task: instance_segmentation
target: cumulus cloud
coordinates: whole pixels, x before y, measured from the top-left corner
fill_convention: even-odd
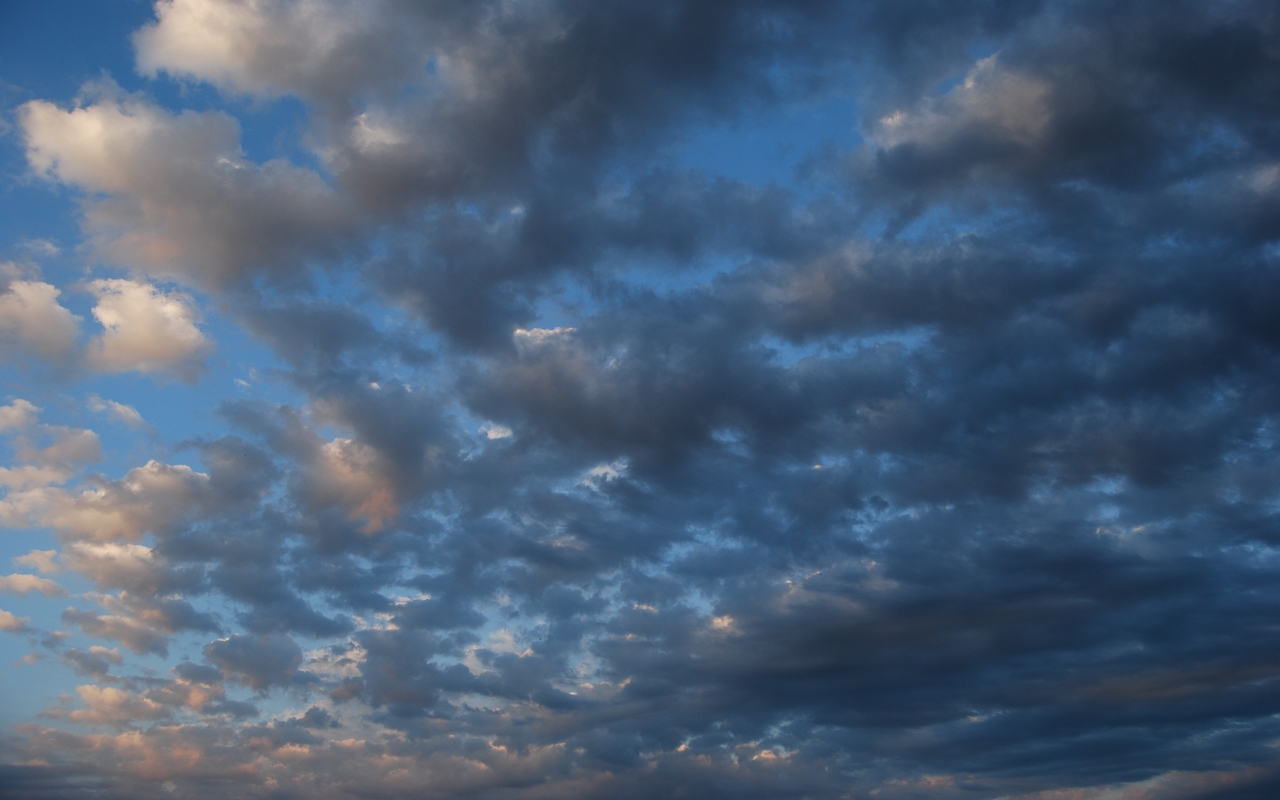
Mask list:
[[[75,688],[84,707],[67,712],[66,720],[96,724],[118,725],[139,722],[151,721],[169,716],[169,710],[145,697],[137,697],[126,691],[112,687],[102,687],[94,685],[83,685]]]
[[[10,278],[4,271],[0,271],[0,278],[5,278],[3,291],[0,295],[0,342],[4,342],[9,355],[26,354],[54,362],[61,362],[70,356],[75,349],[80,330],[80,319],[58,302],[61,291],[52,285],[41,281]]]
[[[189,380],[199,375],[212,345],[196,326],[198,316],[192,299],[178,292],[163,293],[153,286],[135,281],[115,279],[93,281],[89,287],[98,300],[91,313],[105,330],[89,344],[86,356],[93,368],[106,372],[138,371],[151,373],[170,372]],[[125,419],[139,418],[136,412],[121,406]]]
[[[184,465],[171,465],[153,460],[128,472],[123,479],[101,482],[98,486],[75,491],[47,485],[67,479],[67,470],[53,468],[35,472],[18,470],[0,474],[17,476],[10,484],[19,484],[16,478],[29,479],[30,485],[18,487],[0,502],[0,517],[9,525],[23,528],[49,526],[70,540],[111,541],[138,541],[147,531],[161,536],[184,519],[216,513],[218,496],[211,489],[209,476]]]
[[[55,425],[28,425],[25,433],[17,437],[15,442],[18,458],[25,463],[11,467],[0,467],[0,485],[10,488],[9,496],[0,501],[0,515],[6,515],[15,521],[34,511],[32,501],[37,505],[50,486],[67,482],[84,464],[99,460],[102,454],[101,442],[94,431]],[[9,408],[20,410],[25,417],[33,410],[19,405],[19,401]]]
[[[18,398],[6,406],[0,406],[0,431],[14,429],[21,430],[34,424],[40,409],[28,401]]]
[[[412,52],[402,49],[408,31],[398,23],[401,10],[380,3],[284,2],[241,3],[224,0],[164,0],[155,4],[156,22],[143,27],[134,36],[139,70],[153,75],[162,70],[176,76],[209,81],[230,91],[266,95],[293,93],[314,98],[362,89],[411,68]]]
[[[14,563],[24,566],[32,567],[44,574],[50,574],[58,572],[60,568],[57,562],[57,550],[33,550],[28,553],[14,558]]]
[[[15,594],[26,595],[33,591],[49,597],[64,596],[69,593],[55,581],[28,574],[12,574],[7,576],[0,576],[0,591]]]
[[[19,458],[41,467],[66,467],[79,463],[95,461],[101,457],[101,443],[95,432],[91,430],[52,425],[42,425],[39,431],[51,443],[42,448],[31,444],[29,440],[24,440],[19,448]]]
[[[105,594],[97,596],[98,603],[109,613],[104,614],[71,606],[62,613],[63,622],[80,628],[87,636],[117,641],[135,653],[167,656],[170,636],[183,631],[217,632],[220,628],[213,616],[197,610],[186,600],[177,596],[158,596],[165,590],[152,585],[133,583],[130,587],[133,591],[126,590],[113,595]]]
[[[316,503],[322,505],[340,505],[347,509],[351,518],[365,520],[362,530],[367,533],[376,533],[397,515],[398,511],[392,491],[387,481],[378,475],[377,453],[372,448],[350,439],[343,438],[322,444],[311,474],[310,489]]]
[[[29,618],[20,618],[7,611],[0,609],[0,631],[12,633],[24,633],[30,631],[26,624],[30,621]]]
[[[32,101],[21,107],[20,118],[31,168],[38,174],[109,198],[90,202],[85,219],[103,256],[127,267],[159,275],[180,276],[204,286],[220,286],[239,279],[248,267],[273,265],[287,271],[298,267],[297,258],[330,250],[334,235],[351,227],[331,189],[316,173],[278,160],[259,165],[244,161],[239,150],[239,126],[233,118],[220,112],[172,114],[144,100],[122,95],[114,86],[97,87],[98,101],[66,110],[46,101]],[[120,292],[116,283],[98,284],[98,292]]]
[[[258,691],[263,691],[272,687],[288,685],[297,673],[302,659],[302,650],[289,636],[251,636],[235,635],[228,638],[216,640],[204,647],[204,656],[219,667],[228,678],[240,681]]]

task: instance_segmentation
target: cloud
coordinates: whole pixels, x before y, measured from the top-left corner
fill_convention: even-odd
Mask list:
[[[80,319],[56,301],[62,292],[53,285],[39,281],[11,279],[5,282],[4,291],[0,295],[0,338],[11,355],[22,353],[57,363],[64,361],[74,352],[80,331]]]
[[[20,618],[7,611],[0,609],[0,631],[12,633],[21,633],[30,632],[26,624],[30,621],[29,618]]]
[[[139,70],[153,75],[162,70],[175,76],[207,80],[227,90],[268,96],[285,93],[325,97],[343,89],[355,91],[410,69],[412,54],[403,50],[409,31],[397,22],[402,10],[378,4],[312,2],[292,3],[269,2],[248,4],[211,0],[165,0],[155,4],[157,21],[134,33]]]
[[[24,574],[12,574],[7,576],[0,576],[0,591],[15,594],[26,595],[33,591],[49,597],[64,596],[68,594],[66,590],[54,581],[36,576]]]
[[[42,410],[24,399],[16,399],[7,406],[0,406],[0,430],[16,429],[20,430],[29,427],[35,423],[36,415]]]
[[[56,257],[62,253],[61,248],[54,242],[48,239],[29,239],[18,242],[19,247],[35,255],[48,258]]]
[[[83,464],[99,460],[102,454],[101,442],[94,431],[53,425],[28,426],[29,433],[17,437],[15,444],[18,458],[28,463],[18,466],[0,468],[0,486],[6,486],[11,490],[8,497],[0,502],[0,513],[6,513],[17,519],[27,516],[34,511],[33,505],[49,492],[48,486],[66,482]],[[31,440],[33,436],[50,443],[42,448]],[[18,406],[18,400],[11,408],[17,408],[25,413],[29,410]]]
[[[163,583],[164,565],[155,555],[153,549],[139,544],[108,542],[82,542],[72,542],[59,557],[64,568],[77,572],[105,589],[125,589],[150,595],[159,592]]]
[[[95,432],[91,430],[52,425],[42,425],[39,431],[53,441],[48,446],[38,449],[25,443],[19,449],[19,457],[40,467],[68,467],[74,464],[95,461],[101,458],[101,443]]]
[[[84,708],[71,711],[65,717],[71,721],[103,725],[118,725],[160,719],[169,716],[169,710],[143,697],[137,697],[128,692],[112,687],[101,687],[93,685],[83,685],[76,688]]]
[[[61,570],[57,562],[57,550],[32,550],[26,555],[14,557],[14,563],[24,566],[32,567],[45,574],[52,574]]]
[[[153,286],[134,281],[114,279],[92,281],[89,287],[98,300],[92,311],[94,317],[106,330],[89,344],[86,357],[94,369],[110,372],[137,371],[152,373],[171,372],[187,380],[192,380],[204,370],[204,359],[213,347],[196,326],[197,313],[191,298],[179,293],[162,293]]]
[[[112,680],[108,674],[111,666],[120,666],[123,662],[123,658],[116,647],[109,649],[95,644],[86,652],[77,648],[72,648],[61,653],[60,657],[62,661],[72,667],[76,674],[90,676],[99,682],[106,682]]]
[[[38,175],[79,187],[92,195],[107,194],[111,199],[89,202],[85,219],[102,256],[130,268],[164,276],[181,276],[205,286],[221,286],[239,279],[248,268],[274,265],[289,273],[305,255],[332,252],[333,237],[351,227],[330,189],[316,173],[278,160],[259,165],[245,161],[239,151],[239,126],[233,118],[220,112],[171,114],[145,100],[124,96],[112,85],[97,86],[98,102],[66,110],[45,101],[30,101],[19,112],[30,166]],[[139,303],[142,289],[130,290],[121,283],[97,282],[96,292],[122,293]]]
[[[101,413],[108,412],[117,419],[134,429],[147,429],[151,428],[134,407],[111,400],[105,400],[96,394],[90,396],[88,406],[93,411]]]
[[[209,476],[195,471],[185,465],[171,465],[153,460],[131,470],[120,480],[102,482],[97,488],[85,488],[77,494],[68,490],[40,485],[10,494],[0,502],[0,516],[10,525],[17,527],[51,526],[70,539],[106,542],[122,540],[137,541],[147,532],[162,534],[192,514],[212,513],[217,508],[210,491]],[[65,472],[50,473],[54,478],[65,479]]]
[[[240,681],[257,691],[264,691],[274,686],[286,686],[295,678],[302,658],[302,651],[290,636],[252,636],[234,635],[227,638],[216,640],[204,647],[204,656],[218,666],[226,677]]]
[[[349,439],[336,439],[321,446],[310,480],[310,491],[315,503],[322,505],[340,505],[347,508],[351,519],[365,519],[362,532],[376,533],[397,516],[398,511],[392,490],[385,480],[379,479],[375,460],[378,454],[371,448]]]
[[[155,588],[143,585],[112,595],[98,595],[97,600],[109,614],[69,607],[62,613],[64,623],[78,627],[88,636],[118,641],[135,653],[167,656],[170,637],[174,634],[185,631],[217,632],[220,628],[212,615],[198,611],[182,597],[157,597]]]

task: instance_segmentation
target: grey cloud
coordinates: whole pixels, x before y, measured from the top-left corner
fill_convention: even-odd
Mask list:
[[[240,681],[260,692],[276,686],[288,685],[297,675],[303,652],[289,636],[252,636],[236,634],[224,639],[217,640],[205,646],[203,655],[219,667],[228,678]]]
[[[91,611],[81,611],[73,607],[67,609],[62,616],[64,622],[75,625],[91,636],[117,640],[136,653],[155,653],[163,656],[168,654],[168,637],[164,632],[128,618],[114,615],[101,615]]]
[[[164,656],[168,653],[169,636],[184,631],[217,632],[221,627],[213,615],[198,610],[187,600],[179,596],[160,597],[132,594],[124,590],[116,595],[102,595],[98,597],[100,604],[110,613],[102,614],[70,607],[61,615],[64,622],[75,625],[90,636],[117,640],[136,653],[154,653]]]

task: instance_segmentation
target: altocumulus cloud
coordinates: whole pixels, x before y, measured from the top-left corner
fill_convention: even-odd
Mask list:
[[[26,97],[11,110],[30,191],[68,191],[81,233],[76,274],[33,263],[29,246],[0,270],[0,335],[14,389],[0,399],[0,432],[13,456],[0,471],[0,519],[28,544],[15,565],[59,576],[7,575],[0,630],[32,651],[13,671],[52,655],[50,702],[4,732],[0,778],[13,798],[147,797],[820,798],[1254,798],[1280,793],[1280,393],[1280,20],[1273,3],[863,0],[349,2],[345,0],[160,0],[130,41],[135,76],[98,77],[74,98]],[[210,400],[194,423],[164,410],[193,391]],[[107,410],[133,430],[90,431]]]

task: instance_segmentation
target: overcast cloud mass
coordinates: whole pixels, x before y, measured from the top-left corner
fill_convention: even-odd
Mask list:
[[[6,214],[0,256],[0,596],[0,788],[15,800],[101,798],[673,798],[1227,800],[1280,795],[1280,8],[1263,0],[946,0],[170,0],[74,4],[57,12],[0,11],[11,55],[0,49]]]

